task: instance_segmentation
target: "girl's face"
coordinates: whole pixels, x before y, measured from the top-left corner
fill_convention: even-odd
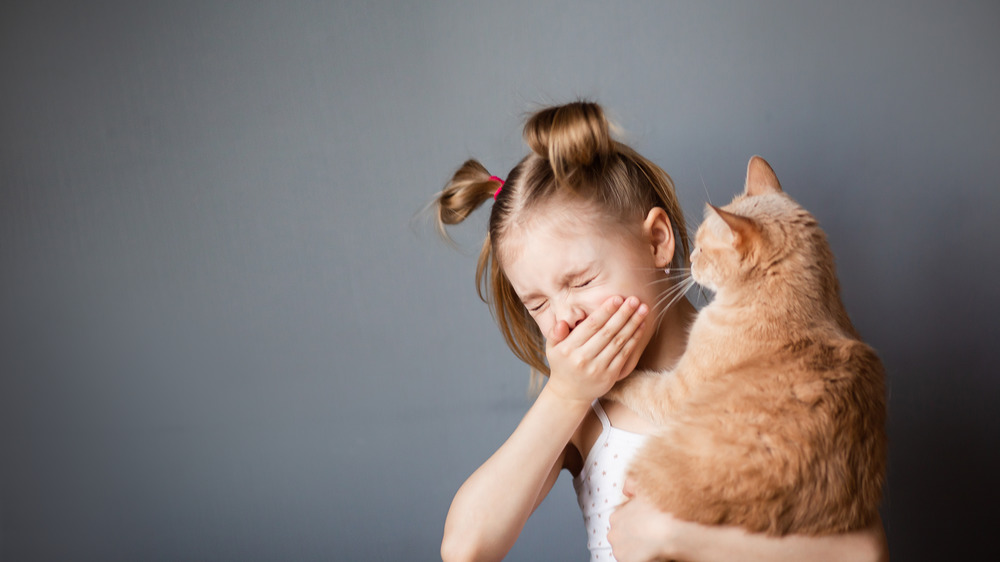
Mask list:
[[[658,224],[663,228],[648,228],[651,219],[631,225],[615,225],[579,204],[546,205],[546,211],[536,211],[526,220],[509,230],[502,244],[504,270],[514,289],[546,338],[558,321],[565,321],[571,330],[612,296],[635,296],[652,308],[650,318],[655,318],[657,295],[668,289],[662,268],[669,264],[673,251],[673,242],[668,219],[663,211],[655,208],[649,215],[661,214],[663,218]],[[655,330],[655,322],[647,322],[640,337],[641,349],[645,348]]]

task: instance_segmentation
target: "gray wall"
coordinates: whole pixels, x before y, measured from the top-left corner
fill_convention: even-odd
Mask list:
[[[464,158],[475,155],[500,176],[525,152],[518,133],[524,114],[540,104],[588,96],[606,105],[633,145],[672,173],[688,213],[697,220],[706,195],[723,202],[740,188],[747,158],[756,152],[769,159],[787,190],[817,214],[835,246],[848,309],[890,370],[891,466],[884,515],[894,559],[954,559],[991,548],[997,519],[1000,426],[997,340],[1000,185],[1000,6],[995,2],[276,2],[66,2],[5,2],[0,22],[0,560],[435,560],[447,506],[460,482],[508,435],[527,406],[527,371],[507,349],[473,288],[474,257],[484,229],[485,212],[457,230],[460,252],[440,242],[418,212]],[[584,554],[583,525],[566,477],[531,521],[510,560],[581,560]]]

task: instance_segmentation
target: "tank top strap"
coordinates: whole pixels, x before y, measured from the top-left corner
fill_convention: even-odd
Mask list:
[[[608,417],[601,404],[599,399],[595,399],[592,404],[592,408],[600,420],[605,431],[611,427],[610,421]]]

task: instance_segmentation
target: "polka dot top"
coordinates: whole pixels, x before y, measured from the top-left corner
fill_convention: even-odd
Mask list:
[[[644,442],[647,436],[612,427],[608,418],[599,401],[595,400],[591,406],[602,423],[603,430],[590,451],[579,475],[575,477],[573,482],[586,526],[591,562],[605,562],[614,561],[607,539],[609,527],[608,518],[614,510],[624,499],[622,488],[628,463]]]

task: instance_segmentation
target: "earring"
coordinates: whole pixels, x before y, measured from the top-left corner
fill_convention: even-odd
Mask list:
[[[671,268],[669,267],[667,267],[664,271],[666,275],[669,275],[671,271]]]

